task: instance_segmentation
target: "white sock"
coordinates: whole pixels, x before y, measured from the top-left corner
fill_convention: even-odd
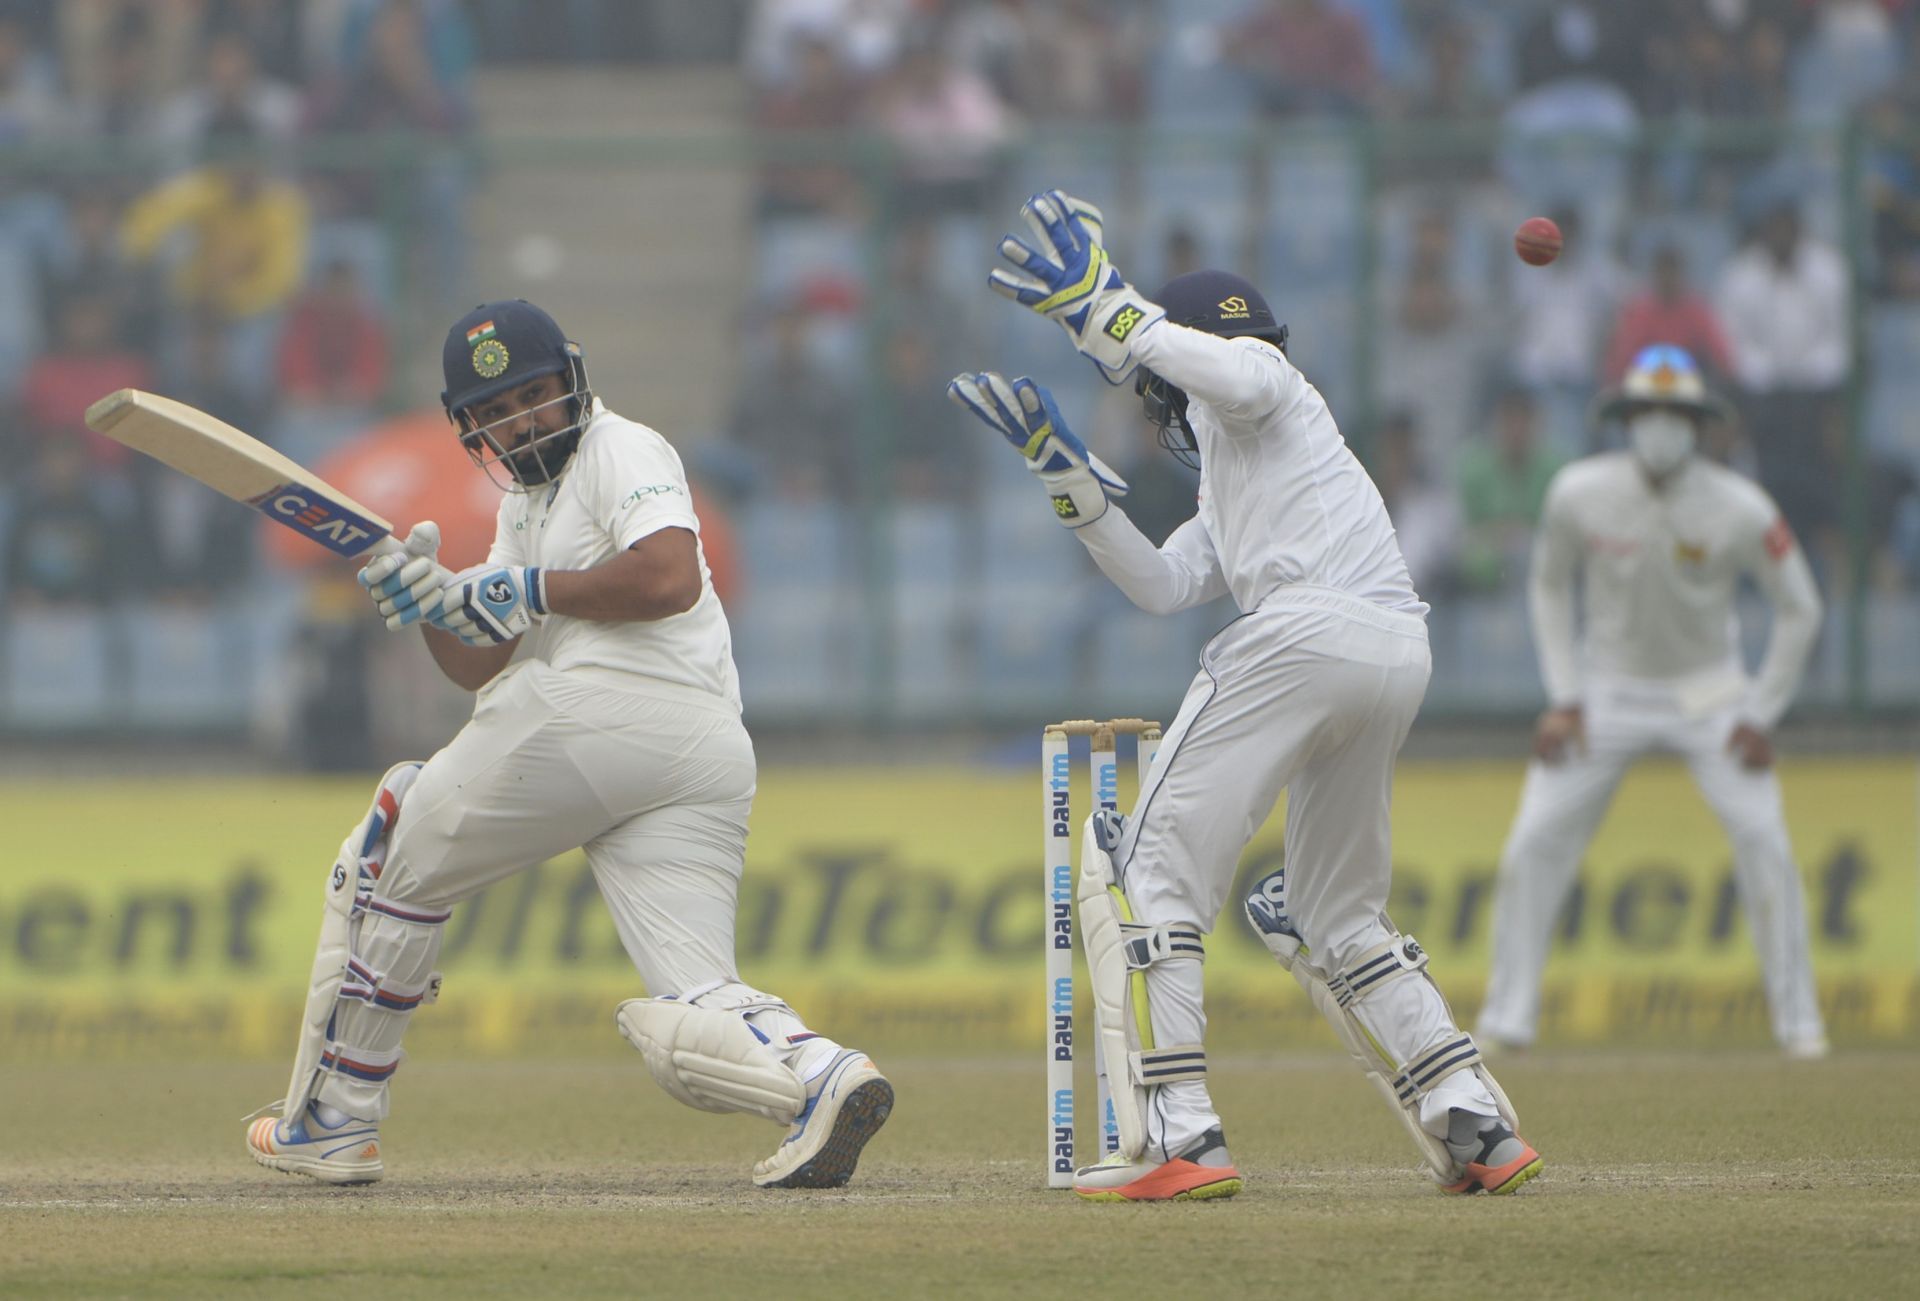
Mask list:
[[[355,1119],[327,1103],[316,1100],[313,1104],[313,1111],[315,1116],[323,1126],[329,1129],[336,1129]]]

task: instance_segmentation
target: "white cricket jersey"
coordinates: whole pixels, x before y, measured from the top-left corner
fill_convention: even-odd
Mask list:
[[[1532,558],[1530,605],[1543,679],[1553,704],[1573,705],[1583,698],[1583,676],[1667,683],[1679,707],[1698,713],[1737,704],[1743,718],[1770,728],[1787,709],[1818,628],[1821,606],[1809,566],[1772,500],[1758,485],[1722,465],[1694,457],[1657,492],[1630,453],[1614,452],[1583,458],[1561,469],[1549,486]],[[1758,674],[1748,682],[1740,658],[1734,600],[1740,575],[1750,574],[1774,606],[1769,646]],[[1583,576],[1584,638],[1575,646],[1573,584],[1576,572]]]
[[[1187,417],[1198,442],[1201,467],[1198,512],[1156,551],[1118,509],[1075,531],[1105,572],[1142,608],[1164,614],[1229,593],[1242,612],[1253,612],[1298,585],[1335,589],[1384,608],[1424,616],[1429,608],[1416,594],[1380,493],[1339,432],[1322,396],[1277,348],[1252,338],[1224,339],[1164,320],[1135,339],[1134,359],[1188,395]]]
[[[682,463],[674,449],[657,431],[609,412],[596,399],[592,417],[558,482],[505,496],[488,562],[581,571],[599,566],[658,530],[676,526],[700,533]],[[701,593],[692,608],[659,620],[602,622],[551,613],[524,636],[524,653],[563,670],[589,665],[692,687],[722,698],[739,710],[740,697],[729,626],[700,550]]]

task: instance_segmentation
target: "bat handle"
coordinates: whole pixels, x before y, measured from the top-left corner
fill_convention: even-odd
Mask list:
[[[398,555],[403,555],[407,554],[404,544],[399,538],[390,534],[383,537],[373,544],[364,554],[370,559],[378,556],[391,554]]]

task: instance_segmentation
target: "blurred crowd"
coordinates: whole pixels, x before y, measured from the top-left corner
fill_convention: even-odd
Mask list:
[[[1029,188],[1076,184],[1124,213],[1112,232],[1123,267],[1147,287],[1196,264],[1230,265],[1260,281],[1295,332],[1295,357],[1323,389],[1390,496],[1424,591],[1514,592],[1546,481],[1562,462],[1608,443],[1585,417],[1592,398],[1646,341],[1690,347],[1742,413],[1712,447],[1769,486],[1831,584],[1847,579],[1849,430],[1866,429],[1865,530],[1884,581],[1920,582],[1920,440],[1896,369],[1877,364],[1913,341],[1920,285],[1920,4],[1897,0],[758,0],[742,43],[754,123],[770,142],[758,190],[753,359],[713,466],[747,493],[848,504],[862,497],[974,500],[982,446],[929,396],[957,368],[1057,364],[978,290],[993,243]],[[1558,220],[1568,252],[1550,268],[1525,268],[1507,251],[1513,225],[1536,212]],[[858,131],[887,142],[899,166],[883,174],[822,143]],[[1213,127],[1242,140],[1266,123],[1299,129],[1216,157],[1193,147]],[[888,448],[891,483],[860,473],[861,446]],[[865,402],[882,413],[864,442],[846,436]],[[1123,417],[1123,406],[1086,391],[1081,408]],[[1843,158],[1838,127],[1854,127],[1861,154]],[[1362,120],[1374,127],[1363,147],[1340,133]],[[1136,473],[1178,475],[1149,460]]]
[[[251,520],[244,512],[211,508],[202,488],[84,429],[85,407],[116,387],[154,388],[192,403],[308,462],[362,427],[389,395],[390,335],[403,294],[444,299],[459,274],[461,169],[456,157],[402,144],[389,161],[367,137],[457,140],[468,128],[472,33],[462,6],[441,0],[64,0],[0,4],[0,401],[8,473],[0,500],[0,584],[14,605],[108,602],[118,597],[205,601],[244,582],[254,562]]]

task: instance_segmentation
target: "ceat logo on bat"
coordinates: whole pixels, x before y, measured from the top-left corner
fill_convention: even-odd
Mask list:
[[[300,532],[341,555],[356,555],[385,532],[366,520],[316,496],[298,485],[288,484],[273,489],[252,500],[253,505],[279,522]]]

